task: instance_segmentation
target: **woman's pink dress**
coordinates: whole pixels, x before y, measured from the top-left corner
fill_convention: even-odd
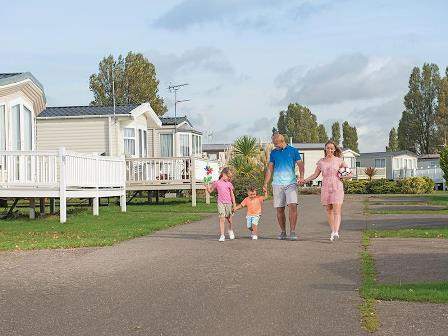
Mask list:
[[[322,205],[337,204],[342,204],[344,199],[344,189],[343,184],[338,175],[338,171],[340,167],[345,166],[343,159],[334,156],[331,160],[323,159],[318,161],[317,165],[320,169],[323,177],[322,183],[321,194],[321,201]]]

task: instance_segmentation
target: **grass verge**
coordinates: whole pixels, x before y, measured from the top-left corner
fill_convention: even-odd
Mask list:
[[[375,307],[375,298],[371,295],[371,291],[375,284],[375,275],[376,273],[373,259],[368,250],[370,240],[369,236],[364,234],[362,237],[362,247],[363,249],[361,253],[361,282],[360,295],[363,300],[360,306],[361,322],[363,328],[370,332],[374,332],[378,329],[380,324]]]
[[[113,205],[100,208],[100,216],[92,216],[90,207],[81,210],[77,209],[75,214],[69,214],[67,223],[60,225],[58,216],[49,216],[42,219],[32,220],[23,218],[0,221],[0,250],[19,250],[65,248],[104,246],[112,245],[121,241],[150,234],[150,233],[176,225],[199,220],[206,215],[202,213],[190,213],[196,210],[190,206],[189,213],[182,213],[183,205],[167,207],[164,211],[156,212],[153,208],[134,205],[129,205],[127,213],[122,213],[118,206]],[[213,205],[208,205],[214,209]]]
[[[385,210],[369,209],[368,213],[373,214],[448,214],[448,209],[432,210],[419,210],[415,209],[403,210]]]
[[[395,284],[378,284],[376,281],[376,272],[374,260],[368,249],[371,238],[400,237],[407,238],[411,237],[438,238],[448,238],[448,228],[436,228],[432,229],[411,229],[389,230],[373,230],[365,231],[362,237],[361,268],[361,275],[362,281],[360,291],[363,301],[360,307],[362,325],[367,331],[372,332],[377,330],[380,323],[376,313],[375,304],[376,300],[391,301],[404,301],[415,302],[438,303],[448,303],[448,281],[421,283]]]
[[[369,230],[365,232],[365,236],[372,238],[437,238],[448,239],[448,225],[447,227],[435,228],[416,228],[408,229],[386,230]]]

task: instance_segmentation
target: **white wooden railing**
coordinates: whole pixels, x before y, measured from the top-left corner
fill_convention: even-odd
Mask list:
[[[369,177],[365,172],[365,170],[369,167],[356,167],[355,176],[358,179],[369,179]],[[373,179],[382,179],[386,178],[386,168],[375,168],[376,173],[375,174],[372,178]]]
[[[444,174],[441,168],[439,167],[432,167],[434,168],[421,169],[417,169],[416,172],[416,176],[426,176],[430,178],[436,183],[443,183],[445,182],[443,176]]]
[[[414,177],[416,174],[416,170],[414,169],[395,169],[397,170],[393,170],[393,178],[394,180],[407,178],[410,177]]]
[[[188,157],[174,157],[170,158],[126,158],[126,180],[128,184],[176,184],[191,183],[194,177],[195,182],[199,182],[203,180],[206,165],[212,166],[213,170],[213,179],[216,180],[218,175],[219,166],[217,161],[211,161],[203,159]]]
[[[6,188],[11,187],[31,187],[35,188],[44,187],[48,187],[61,188],[61,183],[65,189],[72,188],[101,188],[120,187],[124,188],[125,184],[125,167],[124,158],[116,158],[81,154],[73,152],[67,152],[62,148],[57,151],[0,151],[0,187]]]

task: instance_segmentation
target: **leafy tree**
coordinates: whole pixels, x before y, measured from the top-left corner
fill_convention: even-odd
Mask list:
[[[416,147],[417,141],[417,135],[414,131],[416,127],[415,124],[416,120],[412,118],[411,113],[404,111],[400,120],[397,131],[398,141],[398,150],[408,150],[417,153]]]
[[[339,122],[334,122],[332,125],[332,140],[338,145],[340,145],[341,135],[340,125]]]
[[[327,136],[326,130],[323,124],[320,124],[318,127],[318,142],[321,143],[326,143],[328,140],[328,134]]]
[[[155,66],[146,58],[140,53],[129,52],[124,59],[120,54],[116,60],[112,55],[102,59],[99,64],[98,73],[90,75],[89,86],[94,98],[90,105],[109,106],[113,105],[112,80],[113,79],[115,90],[116,105],[138,104],[149,102],[154,111],[159,115],[162,115],[168,110],[162,98],[158,94],[158,89],[159,81],[156,76]]]
[[[386,146],[386,151],[397,151],[398,149],[398,136],[397,132],[395,128],[392,128],[390,132],[389,133],[389,143],[387,147]]]
[[[343,146],[344,148],[348,148],[356,152],[359,152],[358,145],[358,138],[357,131],[356,127],[352,126],[346,121],[342,124],[343,142]]]
[[[308,108],[297,103],[290,103],[286,111],[281,111],[279,117],[277,125],[279,133],[285,135],[287,139],[291,138],[296,142],[311,143],[315,143],[319,141],[319,126],[316,120],[316,117]]]
[[[437,114],[436,121],[438,128],[439,133],[439,137],[445,147],[448,143],[448,66],[445,72],[445,77],[441,79],[440,83],[440,87],[438,99],[438,109]]]
[[[444,177],[445,181],[448,181],[448,146],[444,146],[440,153],[440,166],[444,174],[443,179]]]
[[[419,67],[414,67],[410,76],[409,83],[409,90],[404,99],[405,111],[403,111],[398,130],[399,144],[400,149],[414,149],[417,154],[424,154],[433,153],[436,149],[440,142],[437,136],[438,130],[436,122],[439,111],[438,103],[439,97],[441,80],[438,65],[425,63],[420,71]]]

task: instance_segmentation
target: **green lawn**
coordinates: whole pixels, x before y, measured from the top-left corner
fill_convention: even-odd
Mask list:
[[[415,209],[403,210],[385,210],[381,209],[381,210],[374,209],[370,209],[368,212],[371,214],[448,214],[448,209],[432,210],[419,210]]]
[[[387,301],[408,301],[419,302],[442,303],[448,303],[448,281],[443,282],[423,283],[401,284],[377,284],[369,289],[371,292],[367,295],[374,297],[375,299]]]
[[[81,208],[70,208],[67,217],[67,223],[60,225],[58,216],[48,216],[42,219],[30,220],[25,217],[20,217],[16,219],[0,221],[0,250],[21,250],[55,248],[69,248],[95,246],[108,246],[124,240],[146,235],[158,230],[172,226],[198,220],[215,210],[215,204],[207,205],[199,202],[197,207],[192,209],[191,204],[177,200],[177,202],[161,205],[129,205],[126,213],[121,213],[120,208],[114,205],[100,207],[100,216],[93,216],[91,207]]]
[[[406,301],[436,303],[448,303],[448,281],[438,282],[398,284],[381,284],[376,282],[376,271],[374,259],[368,250],[371,237],[405,237],[404,232],[411,232],[420,231],[420,229],[404,230],[367,231],[363,233],[362,242],[363,249],[361,253],[361,280],[360,294],[364,301],[360,306],[361,318],[363,327],[368,331],[373,332],[377,330],[379,325],[375,307],[375,300],[394,301]],[[426,229],[426,231],[433,230],[439,231],[439,229]],[[406,237],[416,237],[410,234]],[[445,228],[441,231],[447,231]],[[434,235],[437,232],[433,231]]]
[[[364,233],[370,238],[441,238],[448,239],[448,223],[446,227],[436,228],[418,228],[408,229],[386,230],[369,230]]]

